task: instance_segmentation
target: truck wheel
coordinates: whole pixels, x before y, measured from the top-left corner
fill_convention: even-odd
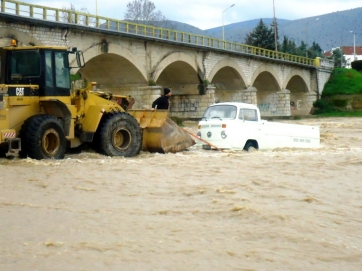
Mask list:
[[[27,119],[24,123],[20,131],[20,136],[22,144],[22,150],[20,153],[20,157],[28,157],[39,160],[42,159],[63,159],[65,155],[66,147],[66,140],[62,126],[60,122],[56,117],[48,115],[36,115]]]
[[[248,152],[252,152],[256,150],[255,146],[253,142],[247,142],[245,145],[244,150]]]
[[[102,154],[109,156],[118,156],[131,157],[139,154],[142,144],[142,133],[138,123],[136,119],[132,116],[127,113],[123,112],[113,113],[107,114],[101,123],[98,129],[94,138],[98,142],[94,142],[97,146],[96,150]]]

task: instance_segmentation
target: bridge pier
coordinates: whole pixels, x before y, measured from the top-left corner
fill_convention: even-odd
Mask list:
[[[313,104],[317,99],[317,93],[313,91],[305,93],[291,93],[290,97],[290,101],[291,115],[294,116],[301,116],[310,114],[310,112],[313,106]]]
[[[249,86],[247,89],[241,92],[241,101],[247,103],[255,105],[257,105],[257,89],[254,87]]]
[[[290,92],[287,88],[277,92],[270,92],[259,94],[257,98],[258,102],[257,106],[258,106],[260,110],[261,116],[267,117],[276,116],[289,116],[291,115],[290,104]]]

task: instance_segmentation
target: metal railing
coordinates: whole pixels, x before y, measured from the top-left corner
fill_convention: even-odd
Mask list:
[[[140,24],[98,16],[66,9],[60,9],[31,4],[12,0],[1,0],[1,12],[26,17],[50,21],[79,25],[130,34],[148,37],[196,46],[200,46],[237,53],[246,54],[300,64],[312,66],[318,66],[326,62],[316,61],[313,59],[308,58],[265,49],[248,45],[230,42],[215,38],[158,27]]]

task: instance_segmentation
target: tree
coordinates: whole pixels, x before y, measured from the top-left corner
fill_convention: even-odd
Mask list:
[[[303,41],[301,41],[301,43],[299,47],[297,49],[297,55],[302,56],[306,56],[307,44]]]
[[[300,46],[297,46],[294,41],[288,39],[288,37],[284,36],[283,42],[281,46],[281,50],[279,51],[289,54],[301,56],[306,56],[306,52],[307,46],[305,42],[303,41],[302,40]],[[315,42],[314,41],[312,45],[308,50],[308,58],[312,58],[321,57],[323,52],[320,46],[320,45]]]
[[[66,7],[62,7],[63,10],[67,10],[69,12],[62,12],[62,13],[60,17],[61,21],[71,23],[76,23],[76,19],[75,14],[78,12],[82,13],[85,14],[90,14],[87,9],[87,8],[84,7],[82,8],[78,11],[76,10],[74,4],[70,4],[72,5],[68,8]],[[88,17],[88,21],[87,23],[86,16],[87,15],[80,15],[79,13],[77,24],[84,25],[89,25],[87,26],[93,25],[94,21],[93,18]]]
[[[248,34],[247,35],[247,39],[245,40],[246,44],[271,50],[275,50],[275,44],[274,31],[270,28],[267,27],[264,23],[262,19],[261,18],[258,24],[254,29],[253,31]]]
[[[271,25],[272,34],[274,38],[273,37],[274,43],[274,50],[276,50],[280,47],[279,42],[278,43],[279,37],[278,24],[276,20],[276,18]],[[275,27],[274,25],[275,22]]]
[[[345,67],[347,63],[347,62],[344,55],[343,54],[342,50],[339,48],[337,48],[332,51],[332,56],[329,58],[332,59],[334,62],[334,67]]]
[[[312,46],[309,48],[308,49],[308,57],[311,58],[315,58],[321,56],[323,51],[319,45],[320,44],[318,44],[314,42],[313,42]]]
[[[161,11],[156,11],[156,7],[152,1],[146,0],[134,0],[127,4],[127,10],[125,14],[125,20],[129,20],[136,23],[143,24],[158,26],[171,28],[175,28],[173,27],[170,21],[168,21]]]
[[[249,33],[247,33],[246,36],[245,40],[245,44],[252,45],[253,41],[252,34],[251,32]]]

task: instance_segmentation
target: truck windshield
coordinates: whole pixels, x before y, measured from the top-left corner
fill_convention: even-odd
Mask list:
[[[36,77],[40,76],[40,56],[38,52],[36,51],[28,50],[30,51],[15,51],[12,53],[11,60],[11,76],[20,76],[21,78],[32,77]]]
[[[214,106],[210,106],[205,112],[203,116],[203,118],[208,119],[216,118],[223,119],[235,119],[237,111],[237,107],[232,105],[218,105]]]

